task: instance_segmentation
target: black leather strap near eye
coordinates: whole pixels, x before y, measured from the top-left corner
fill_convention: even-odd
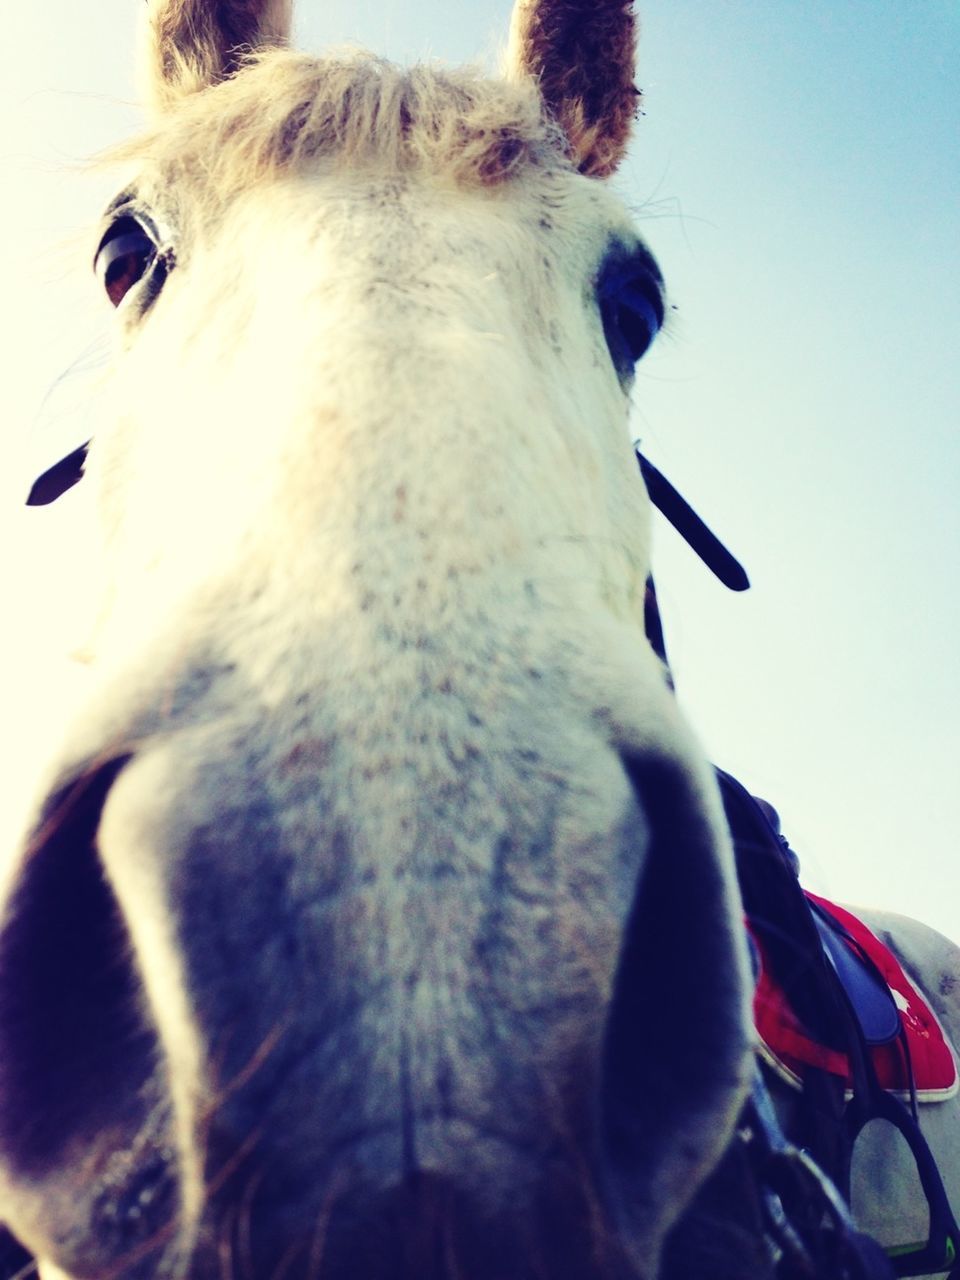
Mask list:
[[[736,592],[749,588],[749,579],[743,567],[665,477],[636,447],[636,453],[642,476],[652,502],[724,585]],[[45,471],[34,481],[27,498],[27,505],[46,505],[53,502],[81,479],[90,442],[86,441]]]
[[[749,588],[749,579],[743,567],[706,525],[688,503],[653,464],[635,447],[635,451],[651,502],[655,505],[718,579],[730,589],[739,592]]]
[[[26,501],[26,505],[49,505],[76,484],[82,478],[84,465],[90,442],[87,441],[41,474],[32,485]]]

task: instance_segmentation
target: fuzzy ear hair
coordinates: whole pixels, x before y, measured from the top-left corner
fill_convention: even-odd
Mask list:
[[[291,0],[148,0],[142,63],[145,95],[150,106],[161,111],[183,96],[198,91],[235,74],[245,53],[268,46],[283,43],[289,38],[291,24]]]
[[[507,59],[507,74],[513,77],[532,76],[537,80],[546,108],[563,128],[579,170],[592,177],[607,177],[615,170],[623,156],[641,96],[634,85],[636,26],[631,0],[515,0]]]

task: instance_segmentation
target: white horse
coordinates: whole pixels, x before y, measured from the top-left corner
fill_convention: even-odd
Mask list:
[[[750,980],[728,840],[711,773],[682,720],[643,630],[649,511],[625,427],[632,370],[663,316],[660,272],[604,180],[618,165],[634,112],[632,17],[622,0],[519,0],[503,80],[290,53],[285,0],[154,0],[147,25],[151,130],[123,153],[135,174],[108,211],[96,260],[118,318],[117,352],[87,470],[102,514],[106,583],[93,642],[98,688],[73,730],[27,837],[6,866],[0,929],[0,1218],[38,1261],[42,1280],[189,1276],[193,1280],[653,1280],[669,1268],[669,1237],[729,1146],[751,1073]],[[960,1012],[950,991],[939,1009],[956,1038]]]

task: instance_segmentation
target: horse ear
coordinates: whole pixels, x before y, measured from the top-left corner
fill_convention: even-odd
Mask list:
[[[631,0],[515,0],[507,59],[507,74],[513,77],[532,76],[538,81],[544,104],[564,130],[579,170],[589,176],[607,177],[616,169],[624,153],[641,95],[634,85],[636,26]]]
[[[289,38],[291,23],[291,0],[148,0],[145,36],[144,77],[147,101],[156,109],[163,110],[185,95],[199,91],[234,74],[238,69],[244,55],[264,47],[283,43]]]

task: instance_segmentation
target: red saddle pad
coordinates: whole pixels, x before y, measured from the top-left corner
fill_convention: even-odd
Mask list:
[[[958,1074],[954,1056],[934,1013],[909,980],[891,951],[852,913],[808,891],[806,896],[830,913],[860,946],[886,980],[898,1008],[908,1046],[918,1099],[927,1102],[941,1101],[954,1095],[958,1088]],[[775,981],[765,960],[762,939],[754,937],[760,957],[760,972],[754,996],[754,1017],[761,1055],[782,1078],[800,1088],[805,1066],[819,1067],[853,1084],[847,1055],[813,1041],[791,1007],[783,990]],[[905,1050],[899,1038],[891,1043],[873,1047],[872,1052],[878,1079],[884,1088],[900,1093],[909,1092],[909,1078]]]

